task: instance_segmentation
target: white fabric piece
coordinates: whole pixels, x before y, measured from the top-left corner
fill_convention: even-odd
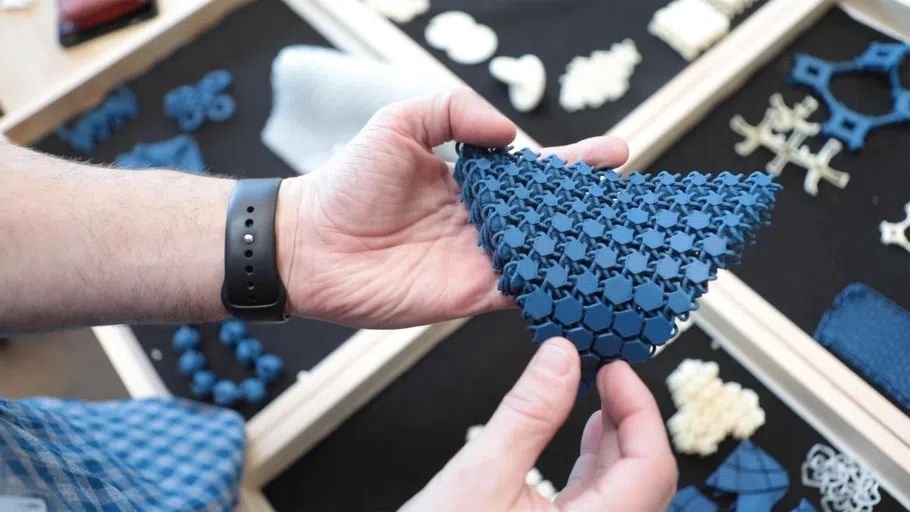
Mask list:
[[[351,140],[378,110],[389,104],[423,95],[444,92],[452,89],[439,79],[415,69],[403,68],[367,58],[349,55],[333,49],[314,46],[292,46],[282,50],[274,61],[272,70],[273,108],[261,135],[262,142],[297,172],[304,173],[318,169]],[[438,157],[453,162],[458,158],[452,142],[434,149]]]
[[[439,50],[446,51],[448,57],[457,63],[467,65],[478,64],[491,58],[495,53],[498,47],[498,38],[496,34],[490,27],[477,23],[473,17],[466,13],[459,11],[448,11],[440,14],[431,19],[425,30],[425,38],[429,45]]]
[[[512,106],[520,112],[530,112],[538,106],[543,98],[546,87],[546,73],[544,65],[540,58],[532,54],[526,54],[519,58],[500,56],[490,60],[489,71],[494,78],[509,85],[509,95]]]
[[[425,13],[429,10],[430,4],[429,0],[364,0],[364,4],[372,8],[379,13],[397,23],[402,24],[410,22],[415,18]]]
[[[728,33],[730,29],[730,19],[725,15],[704,0],[675,0],[655,13],[649,25],[649,32],[663,40],[676,50],[687,60],[693,59]]]
[[[641,62],[642,58],[634,42],[630,38],[612,45],[609,51],[598,50],[593,52],[590,57],[581,56],[573,58],[567,66],[565,74],[561,77],[560,104],[566,112],[573,112],[587,108],[598,108],[608,101],[615,101],[625,95],[630,85],[630,78],[636,66]]]
[[[732,17],[742,12],[753,4],[756,0],[708,0],[712,5],[729,17]]]

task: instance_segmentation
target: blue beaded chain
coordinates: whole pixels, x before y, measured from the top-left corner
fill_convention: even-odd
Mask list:
[[[207,120],[214,122],[223,122],[233,117],[236,111],[236,101],[226,92],[233,82],[232,74],[225,70],[216,70],[207,74],[198,84],[181,86],[167,93],[164,99],[164,111],[166,116],[175,119],[183,132],[197,131]]]
[[[219,332],[219,338],[222,344],[233,348],[237,360],[246,367],[254,366],[257,377],[246,378],[239,385],[227,379],[218,380],[214,373],[206,368],[206,358],[200,349],[201,341],[201,333],[197,328],[186,325],[177,329],[172,338],[173,347],[182,354],[179,360],[178,368],[181,374],[192,378],[191,393],[196,397],[202,399],[211,396],[217,405],[230,407],[242,400],[254,405],[262,405],[267,395],[267,385],[276,382],[284,370],[284,362],[275,354],[263,354],[261,343],[257,340],[248,336],[246,325],[243,321],[232,319],[222,323]]]

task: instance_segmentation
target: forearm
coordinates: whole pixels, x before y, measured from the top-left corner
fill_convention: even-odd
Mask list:
[[[45,156],[0,141],[0,221],[4,235],[0,248],[0,281],[4,293],[0,297],[0,331],[9,332],[46,328],[149,321],[211,321],[226,316],[219,297],[223,278],[225,218],[234,180],[199,176],[171,171],[127,171],[94,167]]]

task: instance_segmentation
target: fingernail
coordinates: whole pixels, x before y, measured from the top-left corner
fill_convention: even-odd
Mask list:
[[[535,357],[535,364],[547,372],[559,377],[564,376],[569,372],[571,365],[571,359],[570,355],[558,346],[550,344],[542,346]]]

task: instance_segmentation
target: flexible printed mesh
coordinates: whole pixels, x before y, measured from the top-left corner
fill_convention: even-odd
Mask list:
[[[502,274],[498,288],[506,295],[514,296],[525,317],[531,319],[535,342],[562,335],[574,343],[582,355],[583,389],[593,384],[598,367],[614,359],[643,362],[676,333],[675,319],[685,320],[719,269],[737,262],[759,226],[768,223],[778,186],[769,175],[757,172],[745,178],[725,172],[715,177],[694,173],[683,178],[664,172],[652,177],[635,173],[624,179],[614,171],[598,172],[581,162],[570,165],[554,156],[542,159],[528,148],[512,154],[511,148],[491,149],[460,145],[454,176],[462,188],[462,200],[470,210],[469,221],[480,231],[479,244],[492,258],[494,270]]]

